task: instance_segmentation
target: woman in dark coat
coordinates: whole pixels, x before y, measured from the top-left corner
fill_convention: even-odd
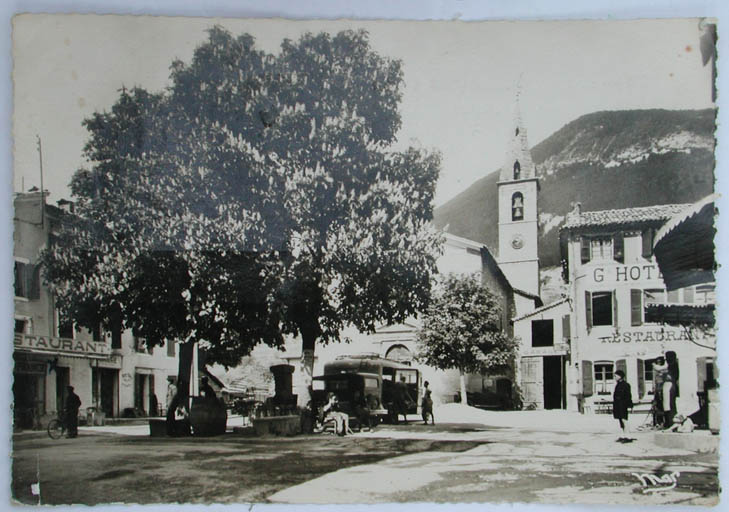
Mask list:
[[[630,385],[625,380],[625,373],[621,370],[616,370],[615,375],[616,385],[614,390],[613,401],[613,418],[618,419],[623,435],[628,433],[627,421],[628,417],[628,409],[633,407]],[[618,441],[624,440],[626,438],[619,438]]]

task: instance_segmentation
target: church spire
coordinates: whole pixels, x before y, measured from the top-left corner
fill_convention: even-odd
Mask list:
[[[521,87],[517,84],[517,90],[512,123],[512,128],[510,132],[509,141],[507,145],[506,160],[500,171],[500,181],[513,181],[532,178],[536,177],[535,167],[532,160],[529,148],[526,129],[524,127],[521,115],[520,106]]]

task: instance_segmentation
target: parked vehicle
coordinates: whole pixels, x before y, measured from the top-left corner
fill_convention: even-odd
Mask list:
[[[315,406],[326,402],[326,395],[330,392],[337,396],[340,409],[355,418],[361,418],[365,412],[375,423],[384,420],[392,422],[396,420],[395,410],[396,385],[404,376],[408,397],[407,414],[417,414],[419,405],[420,375],[418,370],[399,362],[373,355],[360,355],[340,356],[334,361],[325,365],[323,375],[314,378],[315,382],[323,382],[323,389],[315,390],[314,397]]]

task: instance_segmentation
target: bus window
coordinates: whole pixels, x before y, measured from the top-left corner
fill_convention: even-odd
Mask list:
[[[367,388],[375,388],[379,387],[378,384],[378,380],[374,378],[364,378],[364,387]]]
[[[346,390],[349,388],[347,380],[331,380],[327,382],[327,390],[331,391],[335,391]]]
[[[382,375],[383,379],[389,380],[393,382],[395,374],[395,369],[393,368],[387,367],[383,367],[382,370]]]
[[[404,375],[405,379],[406,384],[418,384],[418,374],[417,370],[406,370],[400,369],[396,371],[397,379],[398,383]]]

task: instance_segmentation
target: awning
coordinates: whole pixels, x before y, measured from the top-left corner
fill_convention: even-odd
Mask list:
[[[716,230],[714,226],[715,209],[714,202],[718,195],[712,194],[682,211],[669,220],[656,234],[654,245],[654,254],[668,291],[702,283],[713,282],[715,266],[714,247],[714,237]]]
[[[653,322],[662,323],[670,325],[694,325],[699,324],[711,327],[715,324],[715,308],[714,304],[705,304],[701,305],[691,304],[647,304],[645,307],[645,318],[646,322]]]

